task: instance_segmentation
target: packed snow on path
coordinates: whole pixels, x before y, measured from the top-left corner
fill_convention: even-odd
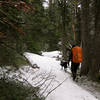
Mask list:
[[[44,52],[42,56],[36,54],[30,53],[25,53],[26,56],[32,64],[36,64],[41,68],[39,69],[34,69],[36,70],[35,73],[44,73],[44,76],[48,73],[52,74],[51,77],[52,81],[51,80],[45,84],[49,84],[46,86],[44,86],[45,90],[43,93],[43,91],[40,93],[44,94],[44,92],[48,92],[53,91],[50,93],[51,94],[47,96],[46,100],[99,100],[97,99],[92,95],[88,92],[77,85],[72,79],[70,74],[66,73],[62,70],[61,71],[60,61],[57,61],[55,57],[59,55],[59,52],[57,51],[53,51],[55,52],[46,52],[46,53]],[[23,75],[25,78],[27,75],[28,79],[27,77],[28,81],[32,84],[35,84],[35,81],[37,86],[41,79],[39,78],[41,77],[36,76],[38,77],[36,81],[32,80],[33,79],[35,78],[31,75],[35,74],[31,72],[30,73],[28,72],[26,73],[23,71],[24,74]],[[52,91],[56,86],[60,84],[61,83],[62,83],[59,87]],[[48,88],[50,89],[46,90],[48,86],[50,87]],[[49,78],[50,76],[49,74],[48,74]],[[54,79],[52,77],[53,75]],[[32,71],[32,68],[31,69]]]

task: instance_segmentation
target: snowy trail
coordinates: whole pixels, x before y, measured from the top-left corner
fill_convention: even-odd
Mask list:
[[[65,73],[65,72],[61,70],[60,62],[55,59],[56,58],[50,58],[57,52],[53,52],[53,54],[51,53],[44,53],[44,56],[40,56],[35,54],[29,53],[27,53],[25,54],[29,60],[32,64],[36,64],[40,67],[39,71],[42,72],[44,71],[49,72],[52,70],[52,73],[56,76],[56,80],[60,83],[66,79],[67,77],[67,80],[60,86],[48,96],[46,100],[99,100],[97,99],[92,95],[88,92],[80,87],[74,82],[73,81],[71,78],[71,76],[67,73]],[[54,87],[58,84],[54,83],[53,86]],[[30,79],[29,81],[31,81]]]

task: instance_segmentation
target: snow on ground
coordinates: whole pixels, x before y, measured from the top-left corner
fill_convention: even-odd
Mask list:
[[[90,91],[94,96],[100,100],[100,83],[99,82],[95,82],[89,79],[85,76],[82,76],[82,77],[78,79],[78,83],[77,84],[86,90]]]
[[[54,80],[47,82],[45,83],[49,85],[42,86],[46,89],[44,90],[48,89],[44,87],[48,87],[50,84],[50,86],[49,90],[48,90],[44,92],[49,92],[58,85],[63,82],[63,84],[62,84],[47,97],[46,100],[99,100],[97,99],[92,95],[88,92],[77,85],[72,79],[70,74],[66,73],[62,70],[61,71],[60,61],[58,61],[54,58],[51,58],[57,56],[58,56],[59,52],[55,51],[57,52],[48,52],[50,53],[46,52],[46,53],[44,52],[42,56],[35,54],[29,53],[25,53],[26,56],[32,64],[37,64],[40,68],[41,69],[36,69],[35,73],[44,73],[43,75],[45,76],[48,72],[49,74],[48,75],[50,78],[50,73],[51,74],[51,78]],[[26,71],[27,72],[23,71],[23,77],[27,77],[28,81],[32,84],[35,84],[35,81],[37,86],[39,82],[42,83],[40,82],[41,78],[42,77],[36,76],[39,77],[35,80],[37,81],[31,80],[35,78],[32,75],[34,74],[34,70],[32,68],[30,68],[30,72]],[[40,93],[44,93],[43,91]],[[51,83],[51,84],[48,83],[52,82]],[[54,77],[53,79],[52,76]],[[31,71],[33,70],[33,72]]]
[[[54,51],[52,52],[42,52],[42,55],[45,56],[49,57],[54,58],[60,55],[60,52],[58,51]]]

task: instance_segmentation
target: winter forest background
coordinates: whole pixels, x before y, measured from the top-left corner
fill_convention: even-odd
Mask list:
[[[15,100],[28,100],[30,99],[25,99],[27,95],[34,93],[35,97],[36,98],[32,100],[41,100],[45,98],[39,98],[36,91],[40,91],[38,87],[32,87],[32,89],[28,82],[25,86],[22,83],[17,80],[11,79],[6,76],[6,74],[9,75],[9,73],[12,69],[14,71],[19,69],[20,67],[21,66],[29,64],[27,65],[33,66],[23,54],[25,52],[29,52],[39,54],[41,55],[42,52],[56,51],[57,50],[62,52],[62,56],[64,60],[68,60],[68,54],[71,48],[71,45],[76,44],[80,45],[82,47],[83,51],[83,60],[81,70],[81,74],[86,76],[91,80],[100,82],[100,28],[100,0],[0,0],[0,65],[1,69],[5,69],[8,65],[12,68],[6,72],[8,73],[5,73],[5,71],[1,71],[0,76],[0,87],[2,87],[3,88],[2,93],[8,92],[6,94],[10,94],[5,87],[8,87],[8,89],[12,89],[12,93],[15,91],[18,96],[19,94],[19,97],[14,96]],[[6,100],[2,97],[0,97],[0,100]],[[18,85],[19,89],[16,89]],[[12,97],[9,95],[8,98]],[[8,99],[8,100],[12,100],[13,99]],[[23,95],[23,97],[20,96]]]

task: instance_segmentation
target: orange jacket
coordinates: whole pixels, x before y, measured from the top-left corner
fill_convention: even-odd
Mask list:
[[[82,61],[82,57],[83,59],[82,54],[82,48],[78,47],[80,46],[76,46],[72,48],[72,61],[75,63],[81,63]]]

